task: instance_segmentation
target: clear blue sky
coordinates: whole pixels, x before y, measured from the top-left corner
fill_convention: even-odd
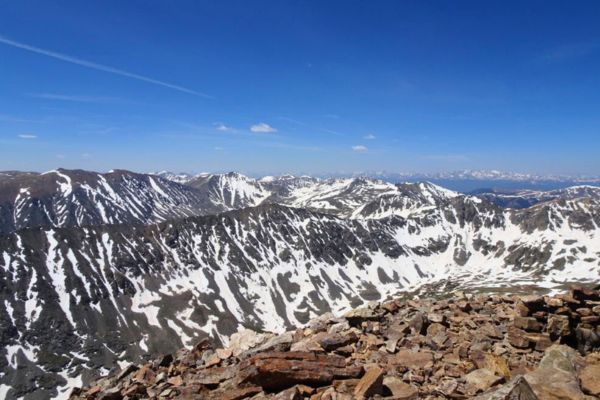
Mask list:
[[[364,171],[373,170],[430,172],[468,168],[498,169],[524,172],[600,174],[600,2],[596,1],[251,1],[0,1],[0,169],[46,170],[60,166],[69,168],[198,171],[238,170],[249,173]]]

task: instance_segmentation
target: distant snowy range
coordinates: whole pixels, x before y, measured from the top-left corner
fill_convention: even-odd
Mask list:
[[[230,335],[242,329],[278,332],[305,324],[309,319],[327,312],[340,313],[349,308],[402,293],[423,294],[432,289],[438,294],[456,290],[483,291],[492,289],[535,288],[552,292],[570,282],[600,282],[600,188],[594,177],[539,176],[483,171],[423,175],[371,173],[348,177],[272,176],[253,178],[236,173],[212,174],[135,173],[118,169],[107,173],[61,169],[43,173],[0,171],[0,398],[18,399],[66,398],[72,387],[79,386],[119,365],[137,362],[193,344],[205,336],[224,344]]]

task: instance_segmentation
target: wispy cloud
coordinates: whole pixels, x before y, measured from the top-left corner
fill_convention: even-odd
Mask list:
[[[82,95],[72,95],[52,93],[28,93],[27,96],[40,99],[72,102],[91,103],[129,103],[126,100],[115,97],[94,96]]]
[[[369,149],[365,146],[363,145],[355,145],[351,147],[354,152],[365,152]]]
[[[22,139],[29,139],[27,140],[36,139],[37,137],[37,135],[31,134],[19,134],[18,137]]]
[[[364,139],[368,140],[372,140],[376,139],[376,136],[374,134],[370,133],[365,136],[364,135]]]
[[[233,128],[226,125],[226,124],[219,122],[217,122],[212,125],[214,125],[216,130],[223,132],[236,132],[236,129]]]
[[[17,117],[10,115],[0,114],[0,121],[12,123],[44,123],[45,121],[40,120],[36,120],[18,117]]]
[[[250,127],[250,131],[254,133],[274,133],[278,130],[274,128],[268,124],[261,122],[256,124],[255,124]]]
[[[0,43],[27,51],[56,59],[88,68],[129,78],[164,87],[174,90],[190,94],[207,98],[213,98],[212,96],[184,87],[123,70],[89,61],[49,50],[40,48],[16,41],[10,39],[0,35]]]

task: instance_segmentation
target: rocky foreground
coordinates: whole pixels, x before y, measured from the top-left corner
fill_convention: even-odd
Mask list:
[[[355,399],[443,399],[447,398],[508,399],[600,399],[600,291],[575,286],[565,294],[553,297],[533,295],[524,296],[496,295],[477,297],[456,293],[454,298],[439,300],[396,300],[355,310],[342,317],[325,315],[311,322],[304,328],[278,335],[244,331],[233,335],[228,348],[214,349],[206,339],[191,349],[182,349],[174,355],[167,355],[144,365],[131,365],[98,381],[90,387],[74,390],[70,399],[157,399],[170,398],[193,399],[286,399],[336,400]]]

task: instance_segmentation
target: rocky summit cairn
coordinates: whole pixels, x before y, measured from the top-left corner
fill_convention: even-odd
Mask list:
[[[552,297],[533,295],[522,296],[494,295],[477,297],[456,293],[454,298],[438,300],[395,300],[354,310],[341,317],[328,314],[311,321],[305,328],[277,335],[244,331],[233,335],[228,348],[214,349],[206,339],[193,348],[180,350],[177,354],[164,356],[144,365],[131,365],[84,388],[74,390],[70,399],[226,399],[330,400],[361,399],[453,399],[474,398],[482,400],[589,399],[600,398],[600,291],[576,286],[565,294]]]

